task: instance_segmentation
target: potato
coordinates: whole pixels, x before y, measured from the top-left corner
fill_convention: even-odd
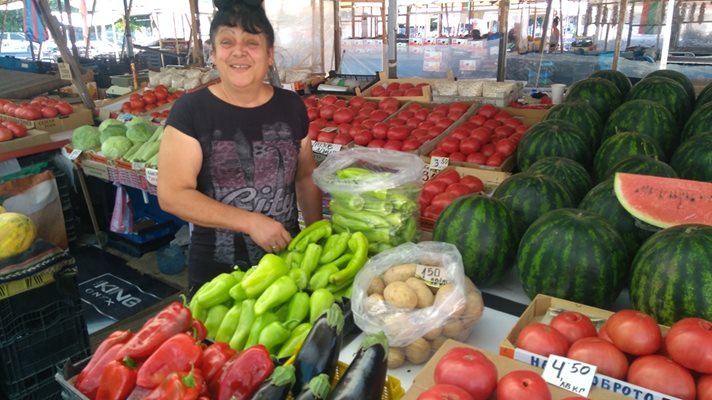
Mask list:
[[[447,337],[443,335],[437,337],[430,342],[431,347],[431,351],[434,353],[435,352],[441,347],[444,342],[448,340],[448,337]]]
[[[416,268],[416,264],[412,263],[405,264],[397,265],[393,266],[386,271],[383,276],[383,280],[386,286],[394,282],[398,281],[405,282],[409,278],[415,276]]]
[[[466,295],[466,305],[464,311],[461,316],[461,319],[466,323],[473,323],[481,318],[484,308],[482,297],[479,291],[475,292],[471,292]]]
[[[418,328],[411,319],[410,312],[396,312],[392,313],[384,313],[382,317],[383,330],[387,337],[392,338],[398,338],[403,336],[404,332],[409,333],[417,330]]]
[[[368,296],[364,304],[366,311],[371,314],[376,314],[384,312],[386,309],[386,305],[384,297],[380,294],[375,293]]]
[[[428,307],[432,305],[434,300],[434,296],[425,283],[421,280],[417,278],[414,277],[407,279],[405,283],[415,291],[417,298],[417,308],[423,308]]]
[[[444,302],[455,289],[457,287],[453,284],[446,284],[439,289],[435,296],[434,300],[433,305],[437,306]],[[465,304],[463,301],[462,304],[457,305],[453,303],[453,308],[449,315],[460,315],[464,312],[465,308]]]
[[[466,293],[477,292],[479,292],[478,288],[475,285],[468,277],[465,277],[464,284],[465,282],[465,289]]]
[[[465,329],[464,324],[458,319],[452,319],[447,322],[443,327],[443,331],[442,332],[444,336],[455,338],[453,337],[460,335]]]
[[[383,294],[383,291],[385,287],[385,283],[383,281],[380,277],[374,277],[369,284],[369,286],[367,290],[367,295],[370,295],[375,293],[379,294]]]
[[[390,347],[388,350],[388,354],[387,359],[389,369],[397,368],[401,366],[405,363],[405,353],[402,348]]]
[[[425,338],[419,338],[405,347],[405,351],[406,359],[410,362],[414,364],[421,364],[425,362],[430,358],[431,352],[431,345]]]
[[[394,281],[386,286],[384,290],[384,296],[386,303],[401,308],[409,310],[414,309],[418,303],[418,298],[414,290],[404,282],[398,281]]]
[[[442,333],[442,327],[438,327],[436,328],[435,328],[426,333],[423,337],[428,340],[432,340],[441,335]]]

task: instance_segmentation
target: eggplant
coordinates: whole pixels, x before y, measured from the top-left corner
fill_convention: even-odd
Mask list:
[[[325,374],[321,374],[311,379],[307,386],[296,396],[294,400],[322,400],[326,399],[330,389],[330,379],[329,375]]]
[[[286,399],[295,380],[295,369],[293,365],[289,365],[287,366],[277,366],[268,379],[263,382],[251,398],[251,400],[281,400]]]
[[[344,321],[342,309],[336,304],[332,304],[326,313],[321,314],[314,323],[297,354],[294,364],[296,381],[291,390],[292,395],[296,397],[316,375],[325,374],[332,378],[337,366],[339,354],[341,350],[343,338],[343,327]]]
[[[365,336],[354,359],[348,367],[339,381],[328,396],[327,400],[378,400],[382,396],[387,374],[388,341],[383,331]]]

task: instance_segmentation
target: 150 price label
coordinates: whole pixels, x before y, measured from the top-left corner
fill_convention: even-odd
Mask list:
[[[572,392],[583,397],[587,397],[592,385],[597,366],[555,355],[550,355],[546,364],[542,377],[548,383],[561,388]]]
[[[444,269],[438,266],[416,264],[416,277],[424,281],[428,285],[434,287],[442,287],[448,283],[446,275]]]

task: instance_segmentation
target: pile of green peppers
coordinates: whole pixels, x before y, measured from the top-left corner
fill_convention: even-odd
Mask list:
[[[246,271],[236,270],[230,273],[222,273],[198,289],[189,304],[194,317],[202,321],[207,329],[209,338],[217,342],[227,342],[234,350],[239,351],[257,344],[262,344],[277,358],[290,357],[305,337],[318,317],[337,301],[344,297],[350,298],[353,279],[367,261],[369,250],[369,241],[364,233],[334,232],[330,221],[322,220],[312,224],[294,237],[285,251],[279,254],[266,254],[257,265]]]
[[[330,193],[331,199],[329,206],[332,216],[334,231],[339,233],[346,232],[361,232],[368,238],[370,254],[376,254],[390,248],[416,239],[417,225],[419,214],[417,200],[421,189],[416,183],[411,184],[404,184],[394,188],[378,190],[365,191],[357,193]],[[336,171],[335,175],[340,180],[351,183],[356,189],[363,183],[385,178],[389,172],[372,171],[368,169],[359,167],[348,167]]]

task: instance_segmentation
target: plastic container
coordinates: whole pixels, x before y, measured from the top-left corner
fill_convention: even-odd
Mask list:
[[[159,272],[169,275],[178,274],[184,270],[186,262],[185,252],[180,246],[166,246],[158,250],[157,255],[157,261]]]

